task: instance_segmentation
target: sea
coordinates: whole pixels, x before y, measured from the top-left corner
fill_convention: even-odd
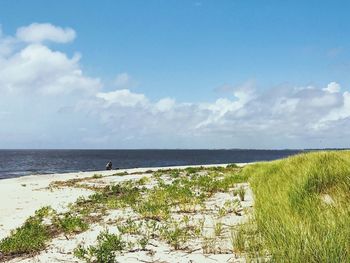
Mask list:
[[[305,151],[303,150],[255,150],[233,149],[225,150],[0,150],[0,179],[10,178],[36,174],[47,174],[86,171],[93,171],[104,170],[107,162],[112,160],[113,169],[148,167],[161,167],[187,165],[222,164],[227,163],[241,163],[274,160],[290,156]]]

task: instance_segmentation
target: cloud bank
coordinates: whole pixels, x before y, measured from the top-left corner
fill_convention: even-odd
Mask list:
[[[226,96],[213,101],[196,103],[190,102],[179,102],[174,98],[167,97],[154,100],[145,94],[135,92],[131,89],[138,83],[126,72],[117,74],[112,86],[107,86],[98,77],[88,76],[83,72],[79,53],[70,57],[63,52],[50,47],[49,43],[69,43],[77,36],[72,28],[63,28],[48,24],[33,24],[19,28],[14,36],[7,36],[0,32],[0,148],[179,148],[295,148],[328,147],[350,147],[347,138],[347,132],[350,128],[350,93],[334,81],[323,87],[307,86],[297,87],[284,85],[261,91],[254,82],[243,83],[240,87],[230,88],[225,87]]]

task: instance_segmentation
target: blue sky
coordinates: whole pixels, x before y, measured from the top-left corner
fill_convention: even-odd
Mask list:
[[[0,60],[4,76],[17,69],[16,76],[0,83],[0,89],[5,93],[0,109],[2,148],[235,148],[295,148],[318,147],[350,147],[344,131],[349,126],[348,95],[350,80],[350,36],[347,32],[350,26],[349,1],[51,1],[0,1],[1,44],[10,50]],[[23,72],[26,61],[16,60],[16,56],[24,51],[35,54],[34,60],[41,54],[50,56],[58,52],[66,57],[59,64],[34,61],[35,69],[25,81],[18,77],[29,73]],[[82,72],[81,78],[74,77],[74,83],[61,82],[78,69]],[[37,25],[26,30],[24,37],[17,33],[20,28],[27,27]],[[74,31],[74,36],[68,36],[68,31],[58,32],[56,28]],[[63,39],[52,38],[52,34],[66,34]],[[43,74],[48,74],[44,84],[40,79]],[[5,125],[14,118],[22,121]],[[31,37],[41,31],[39,40]],[[21,91],[32,89],[29,96]],[[68,66],[74,71],[61,71]],[[77,94],[72,91],[71,85],[77,88]],[[49,110],[43,117],[42,108]],[[72,111],[67,115],[61,115],[68,110]],[[55,86],[55,92],[47,90]],[[52,122],[58,126],[52,130]],[[134,101],[126,104],[122,100]],[[30,119],[30,125],[24,125]]]

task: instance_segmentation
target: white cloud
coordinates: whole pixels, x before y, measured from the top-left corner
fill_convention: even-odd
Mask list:
[[[329,125],[331,125],[330,121],[331,122],[342,120],[350,117],[350,93],[347,91],[346,91],[342,94],[343,100],[342,99],[343,104],[338,107],[333,108],[329,113],[320,120],[320,126],[323,127],[328,124]]]
[[[335,93],[340,92],[340,88],[341,89],[339,84],[335,82],[332,82],[328,84],[326,88],[322,89],[329,92],[330,93]]]
[[[157,110],[161,112],[164,112],[169,111],[174,108],[174,107],[176,103],[174,99],[168,98],[164,98],[160,100],[155,104],[156,111]]]
[[[73,41],[75,39],[76,35],[75,31],[71,28],[64,28],[58,27],[48,23],[33,23],[28,26],[18,28],[17,30],[16,37],[20,40],[25,42],[34,43],[39,43],[45,41],[50,41],[60,43],[65,43]]]
[[[2,26],[0,23],[0,60],[2,56],[5,56],[11,53],[13,49],[14,44],[16,41],[14,37],[9,37],[4,35],[2,30]]]
[[[103,99],[107,104],[108,105],[112,105],[125,106],[132,107],[138,105],[146,105],[148,102],[147,98],[142,94],[135,93],[129,92],[131,91],[127,89],[123,89],[121,90],[117,90],[109,92],[103,92],[97,93],[96,97]]]
[[[54,51],[43,45],[39,44],[30,44],[18,52],[0,60],[0,89],[2,92],[19,93],[38,93],[51,95],[64,94],[68,94],[77,91],[83,91],[87,93],[96,93],[101,86],[100,80],[84,76],[79,65],[79,54],[69,59],[65,53]]]

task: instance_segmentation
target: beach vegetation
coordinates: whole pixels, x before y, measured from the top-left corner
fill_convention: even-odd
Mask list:
[[[223,228],[223,224],[220,222],[216,222],[214,225],[214,232],[216,237],[218,237],[222,234]]]
[[[117,253],[122,251],[126,248],[127,244],[125,241],[123,241],[121,236],[116,234],[112,234],[107,231],[103,231],[105,232],[101,232],[97,238],[97,245],[93,246],[89,246],[86,248],[80,245],[74,251],[74,255],[78,258],[84,260],[88,262],[110,263],[114,263]]]
[[[246,190],[245,189],[243,186],[241,186],[237,189],[237,193],[241,201],[244,201],[245,197]]]
[[[66,234],[79,233],[83,232],[87,230],[89,226],[81,217],[73,215],[70,212],[66,213],[62,216],[58,216],[54,217],[54,224],[61,230]]]
[[[204,254],[215,254],[216,252],[216,241],[215,237],[204,237],[202,243],[202,250]]]
[[[178,222],[174,221],[171,221],[163,227],[161,233],[161,237],[165,240],[176,250],[182,249],[186,248],[184,246],[186,242],[189,238],[190,236],[189,229],[185,227],[181,226],[182,225]]]
[[[125,171],[123,172],[118,172],[112,175],[115,176],[125,176],[129,174],[129,173]]]
[[[120,233],[123,234],[140,234],[141,232],[140,233],[142,226],[142,222],[137,223],[136,221],[131,218],[127,218],[127,219],[124,223],[116,225]]]
[[[231,229],[230,234],[230,239],[232,247],[232,252],[240,254],[244,252],[245,250],[246,237],[244,234],[244,227],[240,226],[238,226],[238,229]]]
[[[44,249],[48,241],[62,234],[71,236],[86,231],[91,223],[101,222],[109,210],[129,208],[134,215],[127,218],[121,218],[116,225],[118,229],[118,235],[105,231],[100,234],[95,245],[86,247],[79,245],[74,252],[75,256],[87,262],[114,262],[118,253],[134,246],[130,251],[136,251],[145,250],[151,238],[165,241],[174,249],[187,249],[191,239],[197,238],[201,239],[204,232],[204,218],[199,220],[193,220],[192,215],[203,212],[213,212],[207,208],[205,202],[216,193],[232,191],[238,183],[248,180],[247,174],[240,175],[241,169],[234,169],[222,167],[218,168],[192,167],[184,170],[170,169],[157,171],[153,177],[142,177],[138,180],[130,180],[102,186],[84,184],[84,180],[98,179],[101,175],[96,175],[86,178],[76,178],[64,182],[57,181],[50,186],[55,187],[80,187],[95,191],[91,196],[78,198],[76,202],[68,206],[70,211],[63,213],[58,213],[49,207],[42,208],[19,229],[0,243],[1,253],[5,255],[29,254]],[[214,230],[215,235],[209,239],[213,242],[224,234],[223,224],[217,223]],[[21,239],[25,241],[20,249],[19,243]],[[125,242],[124,235],[128,237],[129,242]],[[35,234],[37,242],[32,238]],[[112,220],[108,224],[117,222]]]
[[[243,173],[251,176],[250,181],[255,197],[255,209],[254,218],[257,229],[255,235],[260,237],[263,249],[262,256],[266,255],[266,251],[273,262],[346,262],[350,257],[350,249],[349,245],[350,227],[349,221],[350,215],[350,205],[348,201],[350,196],[350,151],[330,151],[328,152],[314,152],[301,154],[281,160],[251,165],[244,168]]]
[[[185,171],[188,175],[196,173],[204,169],[202,168],[204,167],[189,167],[185,168]]]
[[[138,180],[137,183],[139,185],[145,185],[151,181],[151,179],[149,177],[145,176],[144,176]]]
[[[98,179],[103,177],[102,174],[95,174],[91,177],[94,179]]]
[[[239,168],[239,166],[237,164],[233,163],[229,164],[225,167],[228,168]]]
[[[0,251],[3,256],[10,258],[14,256],[18,256],[24,254],[29,254],[34,253],[41,250],[45,248],[47,242],[50,238],[50,232],[48,227],[43,224],[43,220],[46,215],[51,211],[51,207],[44,207],[44,208],[37,210],[34,216],[32,216],[26,220],[24,224],[20,227],[11,232],[10,236],[5,238],[0,241]]]

